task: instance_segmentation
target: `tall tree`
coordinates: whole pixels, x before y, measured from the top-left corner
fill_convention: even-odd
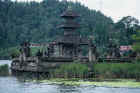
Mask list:
[[[132,37],[131,39],[132,34],[135,34],[137,29],[138,29],[139,23],[138,19],[135,18],[130,16],[126,16],[128,17],[123,17],[120,21],[115,24],[115,28],[118,29],[119,35],[120,35],[119,40],[120,38],[120,44],[125,45],[131,45],[133,42]]]
[[[137,30],[136,34],[133,35],[132,38],[134,41],[133,45],[132,46],[133,50],[137,53],[137,56],[140,60],[140,30]]]

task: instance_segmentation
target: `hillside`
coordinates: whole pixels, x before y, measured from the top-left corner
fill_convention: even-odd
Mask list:
[[[94,43],[100,48],[101,46],[103,50],[108,45],[109,39],[110,38],[114,38],[114,42],[118,44],[118,45],[125,44],[131,44],[132,42],[131,38],[129,37],[134,33],[127,34],[125,33],[129,33],[124,30],[126,30],[123,21],[124,23],[123,19],[116,23],[113,22],[112,19],[106,16],[99,11],[91,10],[84,6],[79,3],[75,3],[71,2],[65,3],[64,1],[60,2],[59,0],[44,0],[44,1],[40,3],[34,2],[27,3],[19,2],[12,2],[9,0],[0,0],[0,46],[1,50],[11,47],[14,47],[18,45],[22,42],[26,40],[27,40],[31,42],[38,43],[49,42],[55,39],[58,35],[62,35],[63,31],[58,28],[58,26],[62,23],[63,19],[59,17],[67,8],[68,5],[72,7],[73,10],[80,14],[81,17],[77,20],[81,25],[81,27],[77,32],[77,33],[81,33],[81,36],[85,37],[89,37],[89,36],[94,38]],[[131,17],[126,17],[125,21],[129,18],[133,18]],[[139,27],[137,23],[136,25],[136,29]],[[128,30],[132,30],[132,28]]]

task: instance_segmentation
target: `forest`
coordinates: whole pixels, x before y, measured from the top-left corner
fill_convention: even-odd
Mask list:
[[[77,33],[81,34],[82,37],[92,37],[94,43],[97,47],[100,52],[106,51],[109,43],[109,39],[112,39],[114,44],[119,45],[117,46],[124,45],[132,45],[134,41],[132,37],[133,34],[136,34],[136,31],[140,29],[139,20],[131,16],[126,16],[122,18],[122,19],[115,23],[112,19],[112,18],[108,17],[101,12],[100,11],[92,10],[77,2],[76,3],[72,2],[67,2],[67,3],[63,0],[62,1],[56,0],[43,0],[43,1],[39,3],[35,2],[14,2],[10,0],[0,0],[0,56],[9,56],[5,53],[10,50],[14,50],[13,48],[18,46],[24,41],[28,41],[32,43],[47,43],[55,39],[58,35],[63,35],[63,30],[59,29],[59,25],[63,22],[63,20],[60,16],[67,8],[67,6],[71,6],[74,11],[78,13],[80,16],[80,18],[76,20],[80,23],[81,27],[77,31]]]

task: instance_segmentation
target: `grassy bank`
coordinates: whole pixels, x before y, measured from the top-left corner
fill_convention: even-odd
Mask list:
[[[103,79],[107,79],[107,78],[111,79],[120,78],[125,78],[130,79],[128,78],[137,79],[135,80],[140,81],[140,63],[105,63],[95,64],[94,63],[93,68],[89,68],[86,64],[81,64],[77,62],[76,64],[76,62],[74,63],[61,65],[60,68],[56,69],[55,72],[51,72],[51,73],[53,76],[53,77],[70,78],[86,78],[90,76],[90,77],[94,78],[98,78],[99,80]],[[91,71],[94,74],[90,74]]]
[[[133,79],[116,79],[112,81],[113,80],[109,81],[100,82],[94,81],[85,80],[77,79],[68,79],[56,78],[52,78],[54,79],[42,80],[31,80],[33,81],[29,80],[26,80],[26,82],[37,82],[42,83],[55,84],[66,85],[75,86],[84,85],[88,86],[89,85],[97,86],[100,87],[98,86],[109,87],[125,87],[129,88],[127,87],[132,88],[140,88],[140,82],[137,82]]]
[[[93,69],[93,70],[95,74],[98,78],[134,78],[138,80],[140,79],[140,63],[107,63],[109,64],[105,63],[100,63],[102,64],[94,64]]]
[[[59,67],[61,68],[56,69],[53,73],[52,71],[53,75],[52,73],[53,76],[51,77],[55,77],[68,78],[83,78],[87,76],[88,74],[89,69],[87,65],[86,64],[82,64],[78,63],[74,62],[76,63],[64,64]]]
[[[0,76],[8,76],[9,74],[9,68],[7,64],[5,65],[0,65]]]
[[[71,85],[93,85],[98,86],[115,87],[123,87],[140,88],[140,82],[138,82],[140,77],[139,78],[140,72],[139,74],[140,68],[140,64],[138,63],[133,64],[131,63],[109,63],[94,64],[93,68],[89,70],[88,66],[85,64],[81,64],[77,62],[69,64],[64,64],[60,66],[61,67],[55,70],[55,71],[51,73],[52,77],[51,76],[48,80],[47,77],[43,78],[39,78],[33,79],[35,78],[27,79],[28,80],[25,79],[26,75],[24,78],[22,76],[24,82],[34,82],[45,83],[54,84]],[[93,74],[92,78],[87,78],[89,71],[91,71],[91,70],[96,74]],[[30,77],[28,76],[27,76],[28,78]],[[129,79],[130,78],[132,79]]]

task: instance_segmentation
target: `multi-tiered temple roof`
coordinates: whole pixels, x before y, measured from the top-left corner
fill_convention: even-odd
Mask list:
[[[60,16],[65,19],[65,21],[60,27],[60,28],[67,29],[76,29],[80,26],[79,25],[75,20],[78,16],[79,18],[79,15],[73,11],[72,10],[70,7]]]
[[[60,16],[64,18],[70,17],[73,18],[79,17],[79,15],[73,11],[71,7],[70,7]]]
[[[67,56],[71,57],[78,56],[79,54],[80,46],[83,45],[87,45],[89,44],[89,40],[85,38],[81,38],[79,34],[78,35],[76,31],[80,26],[76,20],[76,18],[80,17],[79,15],[72,10],[73,9],[69,7],[69,8],[60,16],[66,20],[61,24],[63,25],[60,25],[60,28],[63,29],[64,33],[63,36],[60,37],[55,41],[56,43],[59,47],[59,51],[60,55],[65,57]]]

